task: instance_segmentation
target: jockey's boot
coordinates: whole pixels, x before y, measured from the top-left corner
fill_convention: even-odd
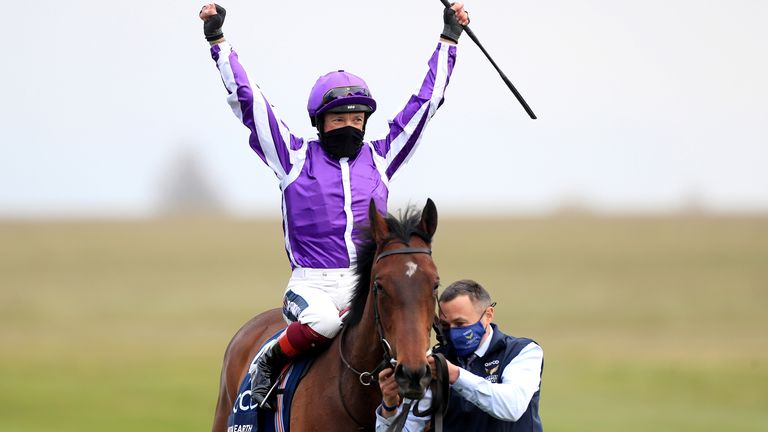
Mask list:
[[[275,406],[270,403],[271,397],[268,393],[277,380],[282,369],[290,360],[310,353],[327,345],[331,340],[312,329],[310,325],[293,321],[278,338],[258,359],[251,385],[251,392],[252,402],[256,403],[262,409],[274,410]]]
[[[261,355],[257,362],[257,366],[252,376],[251,391],[251,398],[260,408],[268,410],[274,410],[267,397],[269,391],[275,383],[281,371],[291,358],[284,353],[279,343],[276,342]]]

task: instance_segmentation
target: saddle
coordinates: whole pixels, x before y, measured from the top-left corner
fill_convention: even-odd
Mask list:
[[[275,411],[260,410],[255,402],[251,398],[251,373],[247,374],[239,387],[237,396],[227,422],[227,432],[289,432],[292,399],[299,383],[309,370],[315,358],[311,357],[299,358],[289,364],[282,370],[276,383],[276,388],[272,391],[275,395]],[[282,333],[282,329],[266,341],[264,345],[275,339]],[[261,351],[261,349],[251,362],[251,370],[253,369]]]

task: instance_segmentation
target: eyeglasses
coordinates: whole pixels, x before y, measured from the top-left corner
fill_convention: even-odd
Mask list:
[[[342,97],[351,96],[361,96],[370,97],[370,93],[368,89],[364,87],[358,86],[350,86],[348,87],[339,87],[333,88],[327,91],[323,96],[322,100],[322,104],[324,105],[332,101]]]

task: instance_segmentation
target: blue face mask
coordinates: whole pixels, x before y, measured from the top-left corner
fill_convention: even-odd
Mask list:
[[[452,328],[449,329],[449,337],[458,355],[463,358],[474,352],[479,347],[480,342],[486,331],[482,324],[482,315],[481,319],[477,322],[471,325],[462,327]]]

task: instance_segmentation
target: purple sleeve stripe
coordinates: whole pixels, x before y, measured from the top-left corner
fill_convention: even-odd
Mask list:
[[[276,116],[272,107],[262,94],[264,105],[266,108],[271,141],[274,145],[277,154],[277,158],[282,167],[284,173],[289,173],[291,168],[290,159],[290,153],[281,133],[282,122]]]
[[[405,109],[396,116],[390,127],[390,131],[386,139],[388,146],[387,152],[391,149],[391,147],[399,138],[407,133],[408,124],[412,122],[414,117],[422,108],[425,104],[429,103],[430,99],[421,97],[416,95],[413,95],[408,102]]]
[[[437,74],[436,72],[439,66],[438,63],[442,47],[442,44],[439,44],[437,49],[433,54],[428,63],[429,71],[422,85],[418,94],[419,97],[427,100],[431,99],[433,92],[435,88],[435,79]]]
[[[397,154],[390,164],[386,171],[387,178],[391,179],[396,172],[410,157],[413,153],[413,150],[421,138],[423,129],[428,120],[428,112],[425,111],[414,132],[409,138],[402,150]]]
[[[302,147],[304,143],[303,139],[299,138],[292,134],[290,134],[290,140],[289,138],[290,145],[290,149],[294,151],[298,150]],[[280,119],[281,130],[289,130],[289,128],[285,122],[281,120]]]
[[[259,141],[256,131],[256,122],[253,114],[254,96],[246,72],[239,62],[236,52],[232,50],[229,55],[229,60],[228,64],[232,73],[235,83],[236,101],[236,105],[231,103],[233,109],[242,122],[251,132],[249,139],[250,146],[265,163],[269,163]]]
[[[221,49],[220,45],[216,44],[218,45],[211,46],[210,50],[212,58],[215,62],[221,74],[222,74],[221,68],[219,64],[220,55]],[[224,79],[222,75],[222,81],[229,95],[233,94],[231,89],[227,86],[227,82]]]
[[[453,45],[454,46],[449,46],[448,70],[448,81],[452,73],[455,65],[457,53],[457,46]]]
[[[290,137],[291,146],[291,150],[296,151],[297,151],[302,147],[305,145],[305,141],[302,139],[291,134]]]
[[[213,59],[217,64],[219,59],[219,54],[221,50],[221,47],[217,44],[218,45],[211,46],[210,51]]]
[[[449,82],[455,61],[456,45],[446,45],[440,44],[435,57],[437,57],[434,69],[429,69],[435,73],[434,80],[434,86],[432,89],[431,95],[430,118],[434,115],[437,109],[441,106],[444,99],[445,90]]]

